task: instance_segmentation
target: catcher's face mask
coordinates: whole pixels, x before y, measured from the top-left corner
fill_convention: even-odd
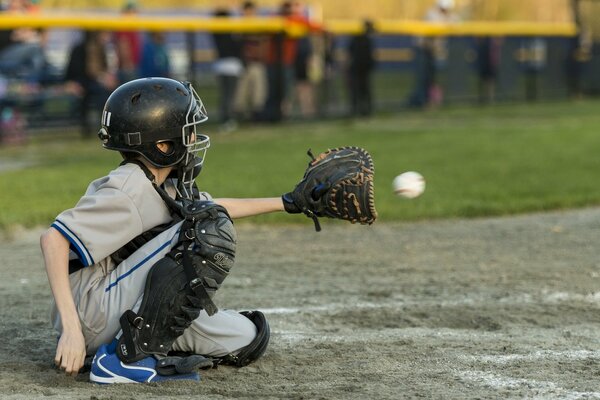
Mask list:
[[[192,96],[186,116],[186,123],[182,128],[182,141],[187,150],[186,155],[177,168],[178,184],[177,188],[179,196],[189,199],[194,199],[194,185],[195,179],[199,174],[205,159],[207,150],[210,146],[210,140],[208,136],[197,132],[197,126],[208,119],[206,110],[198,94],[189,82],[186,84]]]

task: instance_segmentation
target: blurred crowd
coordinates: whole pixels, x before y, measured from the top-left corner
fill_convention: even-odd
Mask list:
[[[335,45],[333,36],[320,25],[311,21],[306,8],[298,1],[284,1],[276,14],[305,28],[309,34],[299,37],[292,37],[281,34],[243,34],[221,33],[212,35],[217,55],[214,70],[218,78],[220,87],[219,116],[224,130],[234,129],[237,121],[278,121],[289,116],[294,107],[302,118],[313,118],[324,114],[332,92],[331,83],[336,70],[334,51]],[[369,79],[374,66],[374,58],[372,40],[373,26],[367,22],[363,33],[352,38],[347,46],[346,79],[352,112],[358,115],[368,115],[372,110]],[[254,2],[246,1],[242,4],[240,14],[245,17],[257,17],[257,9]],[[215,17],[226,18],[233,14],[231,10],[219,9],[214,13]]]
[[[222,131],[233,131],[241,121],[276,122],[293,116],[305,119],[322,118],[330,114],[362,117],[371,115],[374,111],[373,74],[376,68],[375,42],[376,26],[369,20],[364,20],[359,33],[345,37],[336,37],[312,18],[309,7],[297,0],[285,0],[275,9],[259,9],[253,0],[242,1],[237,8],[217,8],[211,14],[216,18],[256,17],[274,15],[281,17],[305,29],[306,35],[292,36],[282,33],[215,33],[210,36],[214,56],[211,76],[216,77],[218,101],[218,108],[211,111],[211,120],[218,120]],[[160,76],[190,79],[195,77],[191,68],[189,76],[175,76],[165,33],[133,31],[82,31],[79,40],[70,47],[65,65],[59,69],[47,61],[48,32],[42,29],[19,28],[0,30],[0,142],[12,141],[10,132],[19,132],[25,124],[17,105],[25,98],[41,101],[49,93],[69,96],[74,99],[74,111],[84,134],[93,136],[97,123],[97,116],[109,94],[120,84],[141,77]],[[410,82],[412,88],[404,104],[409,107],[422,108],[436,107],[444,101],[443,85],[440,78],[448,60],[449,46],[447,37],[415,37],[412,45],[414,74]],[[484,103],[493,101],[502,57],[503,38],[498,37],[481,37],[473,39],[479,87],[479,101]],[[524,41],[523,53],[529,54],[524,73],[528,100],[536,98],[538,74],[545,66],[546,42],[539,37]],[[592,41],[586,36],[581,34],[573,39],[567,67],[569,90],[578,93],[582,54]],[[423,18],[430,23],[457,23],[461,20],[455,11],[454,0],[432,0],[432,6]],[[3,12],[23,15],[40,12],[37,0],[5,0]],[[135,0],[127,0],[120,11],[125,16],[134,16],[140,11]],[[194,68],[195,47],[188,55]]]
[[[17,107],[10,107],[28,97],[41,99],[44,95],[43,90],[49,87],[54,91],[63,95],[70,95],[77,99],[73,113],[79,116],[82,132],[88,135],[93,132],[97,124],[90,112],[98,113],[109,95],[119,84],[141,77],[154,76],[170,76],[169,58],[164,42],[164,33],[154,32],[145,37],[141,31],[120,31],[116,32],[85,30],[79,41],[70,49],[65,69],[59,70],[48,62],[45,55],[47,31],[40,29],[20,28],[0,31],[0,79],[0,88],[4,86],[4,91],[0,90],[3,111],[10,110],[11,117],[16,115]],[[37,6],[30,0],[8,0],[6,12],[24,14],[37,12]],[[137,13],[137,5],[133,2],[126,2],[121,13],[128,15]],[[17,81],[18,85],[8,85]],[[12,93],[7,90],[13,88]]]
[[[213,34],[218,59],[214,65],[220,84],[220,118],[225,129],[235,126],[237,120],[277,121],[290,115],[295,105],[296,114],[304,118],[323,117],[327,112],[327,106],[333,103],[340,104],[340,99],[331,100],[336,94],[332,87],[333,78],[342,73],[347,97],[347,115],[356,117],[372,115],[374,105],[372,76],[376,67],[375,42],[376,28],[371,21],[365,19],[360,33],[351,35],[340,45],[332,34],[317,24],[311,22],[306,8],[298,1],[285,1],[281,6],[278,14],[307,27],[309,34],[296,38],[279,35],[249,35]],[[404,106],[416,108],[435,108],[444,102],[444,90],[440,77],[446,68],[450,50],[447,37],[442,36],[415,37],[412,47],[414,58],[414,75],[411,83],[412,87]],[[475,53],[479,98],[480,103],[493,102],[501,59],[502,38],[488,36],[474,39],[473,48]],[[432,0],[432,5],[422,19],[433,24],[451,24],[461,22],[453,0]],[[543,40],[535,38],[525,44],[535,56],[527,65],[526,78],[534,86],[544,63]],[[243,4],[239,15],[251,17],[256,15],[256,7],[252,1]],[[231,17],[231,10],[220,9],[215,12],[215,17]],[[527,93],[535,93],[535,88]]]
[[[240,121],[257,121],[276,122],[288,117],[293,112],[303,118],[313,118],[323,115],[332,92],[331,88],[334,72],[334,37],[320,25],[311,21],[306,7],[298,1],[284,1],[271,15],[281,16],[307,29],[308,35],[294,38],[285,34],[250,33],[246,34],[218,33],[211,35],[215,58],[212,68],[218,83],[218,119],[224,131],[234,130]],[[15,116],[16,107],[11,107],[11,97],[7,91],[7,82],[17,80],[21,83],[16,97],[27,95],[36,96],[40,90],[49,87],[77,98],[77,109],[83,134],[93,134],[96,120],[89,113],[97,113],[109,95],[118,85],[133,79],[152,76],[173,77],[164,32],[119,31],[115,32],[86,30],[70,50],[65,68],[59,72],[44,58],[47,32],[41,29],[19,28],[0,31],[0,107]],[[372,111],[370,76],[375,66],[372,41],[373,26],[367,22],[363,34],[355,36],[348,44],[346,73],[350,108],[355,115],[369,115]],[[219,8],[214,11],[214,18],[258,17],[258,9],[254,1],[245,1],[236,9]],[[4,11],[8,13],[34,13],[39,11],[33,0],[8,0]],[[139,11],[136,2],[128,1],[121,10],[123,15],[134,15]]]

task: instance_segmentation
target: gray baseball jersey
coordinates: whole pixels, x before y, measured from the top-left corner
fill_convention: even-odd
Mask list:
[[[136,164],[126,164],[114,170],[107,176],[96,180],[90,184],[85,194],[74,208],[65,211],[59,214],[52,226],[63,234],[70,242],[72,251],[77,255],[84,266],[89,266],[99,262],[110,255],[137,236],[153,227],[169,222],[171,218],[168,210],[163,201],[143,172]]]
[[[93,354],[99,346],[114,339],[120,330],[119,319],[123,312],[129,309],[137,310],[141,304],[146,276],[153,265],[167,254],[177,242],[181,223],[172,226],[145,244],[119,265],[115,265],[110,255],[137,236],[154,227],[171,221],[169,210],[139,166],[135,164],[125,164],[112,171],[109,175],[92,182],[84,195],[74,208],[61,212],[52,225],[70,242],[71,253],[69,258],[78,258],[85,267],[69,275],[71,288],[81,323],[88,354]],[[212,356],[222,356],[247,346],[256,335],[256,328],[250,320],[236,312],[226,310],[209,317],[204,311],[175,343],[174,349]],[[54,306],[52,314],[53,324],[58,332],[62,331],[59,314]],[[208,193],[202,191],[201,196],[204,200],[213,200]]]

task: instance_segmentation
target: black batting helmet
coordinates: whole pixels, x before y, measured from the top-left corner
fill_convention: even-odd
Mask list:
[[[204,159],[204,155],[209,145],[209,136],[197,134],[195,126],[207,120],[206,111],[200,98],[190,83],[166,78],[144,78],[128,82],[118,87],[109,97],[104,106],[99,136],[106,149],[137,153],[157,167],[168,167],[186,163],[197,154],[201,152],[200,162]],[[159,150],[155,144],[160,142],[171,142],[170,151],[166,154]]]

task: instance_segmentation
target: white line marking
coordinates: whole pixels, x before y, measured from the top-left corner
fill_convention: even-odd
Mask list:
[[[464,296],[453,298],[446,298],[438,300],[428,300],[421,298],[415,298],[399,297],[383,300],[380,302],[373,302],[354,300],[350,299],[343,303],[330,303],[322,305],[299,307],[291,307],[261,308],[260,310],[266,314],[287,314],[310,313],[328,312],[335,311],[395,308],[402,306],[433,306],[431,305],[446,307],[491,303],[497,303],[505,305],[544,304],[552,304],[577,301],[600,305],[600,292],[588,294],[584,294],[564,292],[543,292],[538,294],[523,293],[504,297],[499,299],[489,295],[477,295]]]
[[[525,361],[534,361],[554,359],[565,360],[577,360],[600,359],[600,351],[582,350],[568,350],[564,351],[542,350],[527,354],[490,355],[470,356],[464,356],[460,358],[470,361],[479,361],[487,363],[500,364],[507,364],[512,362]]]
[[[447,328],[434,328],[413,327],[409,328],[396,328],[377,330],[351,330],[333,334],[333,333],[318,332],[318,342],[355,343],[363,343],[371,341],[387,342],[391,340],[402,339],[409,339],[420,340],[433,338],[447,341],[451,340],[462,341],[475,339],[481,339],[491,341],[495,341],[505,338],[513,334],[508,333],[466,330],[458,330]],[[278,340],[290,343],[304,342],[308,339],[315,339],[315,331],[306,331],[293,327],[290,329],[275,329],[272,325],[271,330],[272,334],[277,336]]]
[[[567,400],[588,399],[593,398],[600,399],[600,392],[583,392],[573,391],[563,388],[552,382],[509,377],[482,371],[465,371],[458,374],[461,378],[495,389],[523,389],[529,392],[535,390],[536,395],[531,397],[527,396],[527,398],[552,399],[562,399]]]

